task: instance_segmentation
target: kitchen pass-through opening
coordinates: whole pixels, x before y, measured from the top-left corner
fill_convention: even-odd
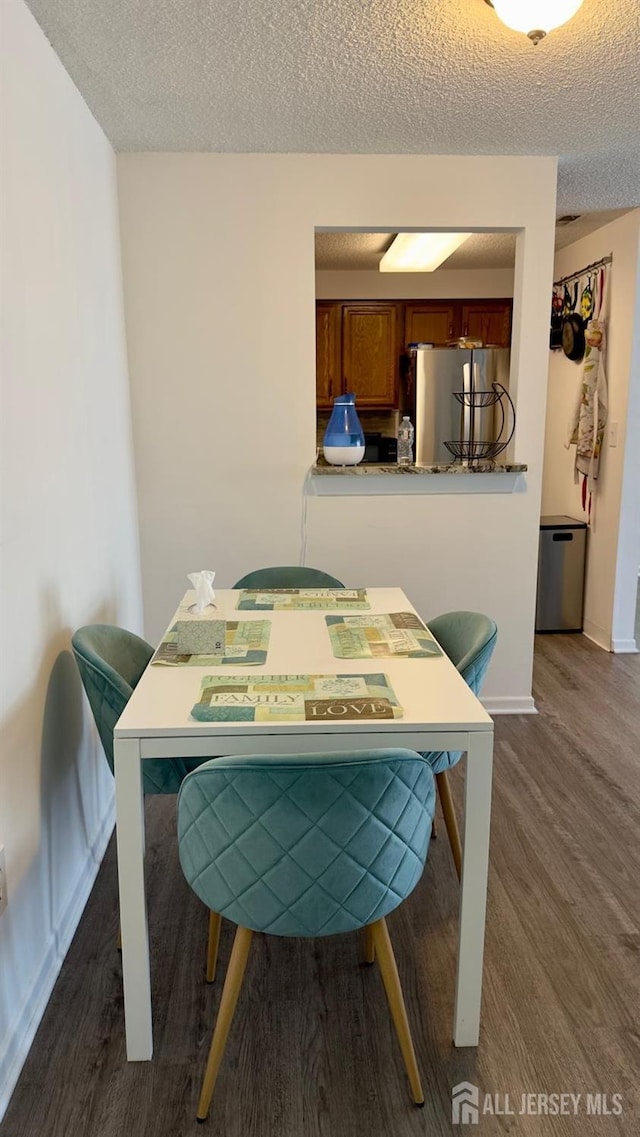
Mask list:
[[[459,233],[315,229],[316,445],[322,462],[323,441],[335,399],[352,393],[364,435],[364,463],[395,463],[398,427],[405,414],[415,427],[414,458],[424,465],[477,462],[504,454],[514,418],[508,399],[516,237],[513,231]]]

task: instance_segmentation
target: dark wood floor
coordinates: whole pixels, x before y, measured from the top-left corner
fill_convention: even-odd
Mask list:
[[[148,801],[148,871],[156,1051],[152,1063],[125,1063],[120,966],[115,946],[117,922],[115,857],[112,843],[0,1132],[5,1137],[173,1137],[210,1132],[232,1137],[412,1137],[465,1132],[451,1124],[450,1087],[466,1078],[485,1092],[509,1096],[517,1111],[522,1093],[624,1094],[623,1116],[485,1116],[468,1131],[487,1134],[632,1136],[640,1130],[640,656],[610,656],[580,636],[545,636],[537,639],[535,692],[540,715],[498,718],[483,1025],[480,1049],[459,1051],[451,1045],[457,887],[442,824],[422,881],[410,899],[389,919],[427,1094],[425,1110],[412,1108],[377,970],[359,967],[354,936],[311,942],[257,938],[209,1122],[196,1129],[195,1106],[221,985],[202,982],[207,917],[180,874],[174,838],[174,798]],[[221,942],[222,975],[230,950],[231,928],[226,925]],[[461,769],[454,773],[454,791],[461,793]]]

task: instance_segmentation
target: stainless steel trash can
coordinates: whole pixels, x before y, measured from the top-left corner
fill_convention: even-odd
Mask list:
[[[541,518],[539,550],[535,632],[581,632],[583,625],[583,603],[586,544],[586,524],[567,516],[547,516]]]

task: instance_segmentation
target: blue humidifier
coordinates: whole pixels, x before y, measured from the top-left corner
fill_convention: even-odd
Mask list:
[[[355,408],[355,393],[348,393],[336,397],[323,440],[323,453],[327,462],[336,465],[356,465],[362,460],[365,450],[365,442],[363,430]]]

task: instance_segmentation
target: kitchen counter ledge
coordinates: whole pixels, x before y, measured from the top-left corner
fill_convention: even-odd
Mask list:
[[[424,466],[388,464],[370,464],[351,466],[334,466],[321,460],[310,469],[312,487],[310,492],[316,495],[330,496],[362,494],[453,493],[503,493],[524,492],[526,488],[524,476],[528,465],[519,463],[499,464],[492,462],[480,462],[471,466],[463,466],[459,463]]]

